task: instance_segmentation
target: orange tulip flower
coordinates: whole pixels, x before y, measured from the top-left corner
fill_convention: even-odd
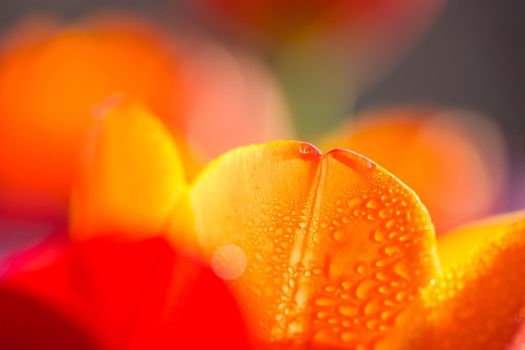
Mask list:
[[[178,246],[193,241],[191,234],[196,234],[203,256],[217,276],[225,280],[239,303],[250,332],[251,341],[257,348],[370,349],[500,349],[511,343],[525,304],[525,285],[522,280],[525,252],[525,213],[521,212],[476,224],[436,239],[429,214],[415,193],[386,170],[372,161],[352,151],[336,149],[324,154],[310,144],[294,141],[282,141],[238,148],[223,155],[212,162],[187,186],[181,180],[175,145],[161,123],[135,103],[118,99],[101,117],[85,154],[86,167],[77,185],[72,227],[74,240],[81,240],[113,231],[137,239],[164,234]],[[152,339],[146,326],[138,339]]]
[[[89,195],[76,200],[87,205],[74,207],[73,212],[102,227],[112,222],[114,230],[151,227],[160,233],[159,224],[173,241],[180,245],[185,240],[173,233],[175,227],[184,227],[186,242],[193,242],[192,231],[196,234],[205,259],[218,276],[227,281],[247,319],[253,341],[260,348],[367,348],[390,349],[501,348],[510,342],[519,325],[516,318],[525,306],[522,296],[525,286],[519,279],[525,246],[525,213],[519,213],[479,223],[436,239],[429,214],[415,193],[379,165],[351,151],[336,149],[324,155],[312,145],[294,141],[269,143],[236,149],[211,162],[186,189],[168,184],[177,182],[181,172],[173,170],[173,152],[166,149],[175,147],[161,124],[134,104],[124,100],[108,111],[88,155],[90,167],[84,169],[85,179],[78,184]],[[159,208],[175,206],[188,215],[175,215],[175,210],[158,220]],[[117,220],[109,221],[90,209],[98,204]],[[77,239],[90,229],[72,225]],[[144,159],[127,144],[149,151]],[[169,190],[172,196],[162,195]]]
[[[383,108],[360,114],[334,133],[325,137],[321,142],[323,149],[329,150],[335,146],[347,148],[368,156],[384,166],[416,192],[429,210],[438,233],[444,233],[454,227],[486,216],[496,212],[501,201],[507,170],[505,146],[499,130],[484,117],[459,110],[449,110],[428,106],[405,106],[393,108]]]
[[[525,212],[476,224],[440,238],[437,245],[429,215],[415,194],[384,169],[365,158],[348,150],[333,150],[324,155],[311,145],[298,142],[279,142],[241,148],[226,154],[210,164],[191,186],[190,197],[195,216],[195,228],[207,258],[220,277],[231,279],[230,285],[240,301],[255,337],[270,348],[371,349],[501,349],[511,341],[519,325],[515,318],[523,311],[525,284],[522,280],[525,252]]]

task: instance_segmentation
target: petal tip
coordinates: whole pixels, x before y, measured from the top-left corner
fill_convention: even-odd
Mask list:
[[[365,170],[373,170],[377,168],[377,165],[372,161],[366,157],[353,151],[341,148],[337,148],[328,152],[326,155],[327,158],[332,158],[348,166],[353,169],[362,171]]]
[[[318,148],[314,145],[310,143],[306,142],[298,142],[298,149],[300,157],[305,160],[319,160],[323,155],[320,149]]]

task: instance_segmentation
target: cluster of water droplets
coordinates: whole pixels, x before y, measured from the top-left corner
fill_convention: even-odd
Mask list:
[[[301,252],[296,243],[305,237],[306,223],[308,219],[304,205],[306,198],[288,196],[288,201],[261,201],[262,204],[254,209],[258,211],[246,217],[254,218],[245,223],[247,231],[245,244],[253,254],[245,273],[248,283],[234,281],[233,284],[239,295],[246,314],[254,316],[253,322],[258,325],[259,330],[269,332],[260,336],[270,341],[279,340],[286,334],[291,333],[301,333],[304,323],[303,316],[304,306],[297,302],[296,295],[301,292],[304,280],[321,273],[320,267],[303,264],[298,256],[296,263],[291,263],[292,256]]]
[[[381,338],[394,324],[397,317],[406,304],[414,299],[417,284],[412,281],[423,273],[416,254],[411,256],[415,249],[420,250],[420,238],[426,230],[430,229],[427,222],[415,201],[402,186],[388,182],[388,186],[372,188],[363,193],[343,193],[343,196],[335,201],[337,207],[331,212],[327,212],[326,217],[320,220],[320,235],[330,236],[332,243],[329,250],[336,251],[353,244],[352,240],[367,240],[366,244],[361,244],[366,251],[357,252],[357,256],[348,256],[348,260],[356,260],[351,270],[334,280],[328,275],[325,285],[316,294],[312,301],[314,337],[318,342],[337,343],[341,346],[355,348],[361,346],[368,348]],[[366,234],[359,232],[361,228],[367,230]]]

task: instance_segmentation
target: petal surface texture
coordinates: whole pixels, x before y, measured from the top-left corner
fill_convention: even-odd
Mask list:
[[[243,147],[227,153],[210,164],[190,189],[190,199],[194,210],[196,232],[214,271],[229,283],[239,300],[256,339],[274,348],[291,348],[304,346],[352,348],[361,346],[372,347],[396,324],[398,316],[412,300],[421,286],[426,285],[436,269],[434,234],[427,212],[413,193],[385,170],[363,157],[347,150],[334,150],[324,155],[312,145],[294,141],[283,141]]]
[[[176,148],[169,134],[160,121],[139,103],[129,98],[117,96],[108,100],[101,106],[93,129],[88,138],[78,182],[74,192],[72,216],[72,230],[75,237],[86,237],[109,232],[125,232],[130,235],[136,233],[145,236],[157,233],[167,224],[168,215],[174,207],[175,203],[181,199],[187,188],[184,176],[183,165]]]
[[[440,238],[438,248],[443,265],[443,271],[424,292],[426,323],[416,334],[416,339],[410,349],[504,349],[509,346],[523,321],[523,312],[525,305],[525,237],[525,210],[518,213],[487,220],[459,230]]]

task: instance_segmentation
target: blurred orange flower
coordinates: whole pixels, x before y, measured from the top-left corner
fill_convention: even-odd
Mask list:
[[[76,152],[89,121],[90,112],[94,103],[115,92],[131,93],[141,97],[160,115],[181,118],[182,99],[177,71],[178,62],[162,39],[149,27],[135,21],[89,20],[72,27],[48,30],[33,24],[32,30],[23,30],[20,38],[15,31],[7,46],[3,48],[0,63],[0,162],[1,190],[7,203],[1,203],[8,209],[18,206],[29,208],[40,204],[36,211],[49,209],[52,213],[58,207],[64,207],[73,174]]]
[[[213,155],[247,142],[260,142],[287,134],[286,121],[286,108],[276,85],[265,68],[252,59],[245,58],[242,53],[230,57],[226,51],[221,55],[203,40],[184,37],[172,40],[166,31],[144,20],[127,15],[92,17],[68,26],[51,25],[42,21],[34,22],[29,25],[21,24],[5,42],[0,53],[0,190],[2,194],[0,210],[11,215],[20,213],[41,216],[62,214],[65,208],[82,138],[88,125],[93,106],[102,99],[115,93],[126,93],[139,97],[166,124],[178,143],[190,178],[200,165],[201,153]],[[226,96],[225,90],[237,96],[226,105],[216,104]],[[231,80],[221,78],[221,85],[216,79],[228,75]],[[223,120],[219,124],[214,118]]]

